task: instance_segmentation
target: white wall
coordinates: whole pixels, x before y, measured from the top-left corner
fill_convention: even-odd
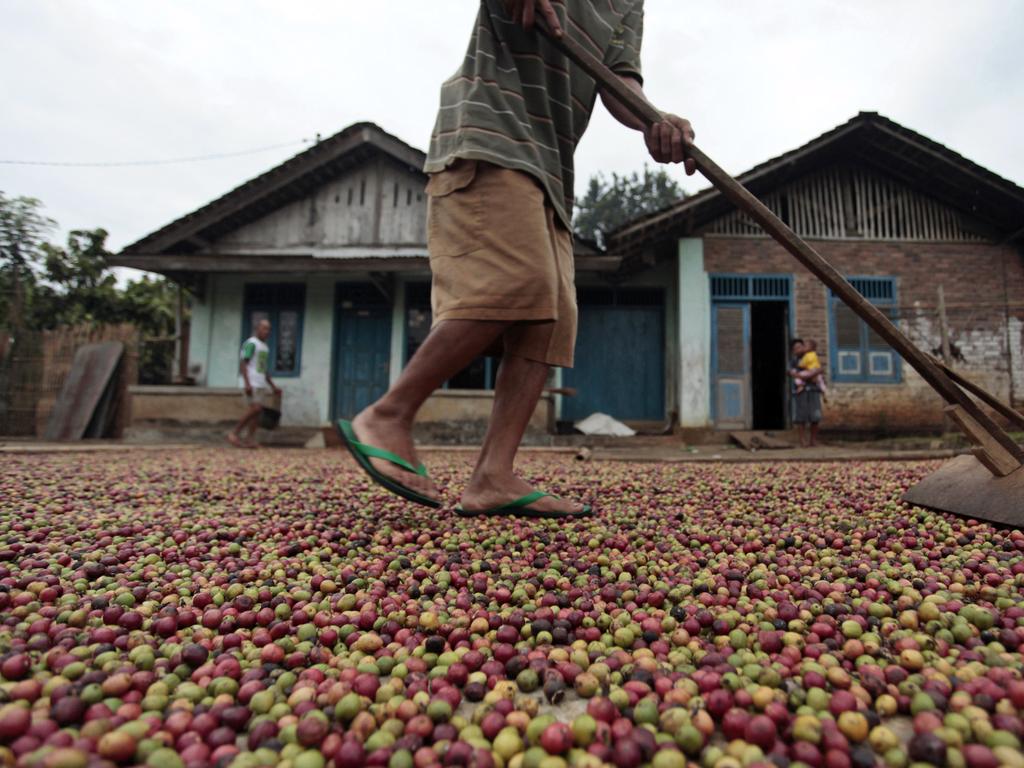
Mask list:
[[[711,425],[710,406],[710,323],[711,313],[709,280],[704,264],[703,240],[699,238],[686,238],[679,241],[679,326],[680,372],[679,378],[680,426],[690,428],[703,428]]]

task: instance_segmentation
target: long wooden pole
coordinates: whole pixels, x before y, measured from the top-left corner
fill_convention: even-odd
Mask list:
[[[721,193],[752,218],[849,307],[912,366],[933,389],[949,404],[959,405],[997,442],[1019,462],[1024,462],[1024,451],[983,411],[923,352],[914,345],[880,310],[867,300],[823,257],[812,248],[758,199],[715,163],[696,146],[690,145],[687,155],[696,161],[697,168]],[[550,41],[647,126],[662,121],[662,114],[641,96],[627,86],[599,59],[578,43],[567,36],[555,38],[542,24],[537,24]]]

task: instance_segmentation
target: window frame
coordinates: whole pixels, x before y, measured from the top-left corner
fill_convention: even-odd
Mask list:
[[[865,321],[858,316],[859,344],[856,348],[839,345],[836,312],[837,305],[846,305],[826,287],[828,304],[829,356],[831,380],[836,383],[869,384],[889,385],[903,383],[901,356],[889,346],[884,350],[869,346],[871,330]],[[847,280],[856,287],[856,281],[868,281],[889,286],[889,298],[867,298],[871,303],[897,323],[895,311],[898,305],[898,278],[894,276],[872,276],[848,276]],[[888,373],[874,373],[872,355],[885,355],[891,363]],[[857,355],[857,372],[844,372],[843,355]]]
[[[301,378],[302,354],[307,287],[305,283],[270,283],[252,282],[243,284],[242,344],[253,335],[251,320],[253,312],[265,312],[272,325],[272,332],[266,343],[269,349],[270,364],[268,374],[273,378]],[[298,315],[296,342],[295,367],[293,371],[283,371],[276,368],[279,321],[280,313],[294,310]],[[280,288],[301,289],[302,297],[301,304],[280,302],[276,295],[274,302],[269,304],[262,302],[248,302],[249,288],[273,286],[276,294]]]

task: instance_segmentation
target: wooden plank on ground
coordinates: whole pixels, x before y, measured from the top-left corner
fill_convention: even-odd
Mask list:
[[[745,449],[749,451],[753,451],[763,449],[789,449],[794,447],[791,443],[774,435],[770,432],[756,431],[734,431],[729,433],[730,438],[739,444]]]
[[[48,441],[81,440],[91,422],[95,412],[110,385],[124,351],[124,343],[112,341],[85,345],[76,351],[71,370],[62,388],[50,417],[44,437]]]

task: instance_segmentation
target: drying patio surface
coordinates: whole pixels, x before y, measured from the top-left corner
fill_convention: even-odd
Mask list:
[[[940,464],[935,461],[696,462],[576,461],[572,453],[528,452],[521,461],[522,474],[547,491],[593,502],[598,515],[577,521],[459,518],[450,511],[471,468],[468,451],[427,451],[426,464],[452,503],[443,511],[412,507],[372,486],[340,451],[170,449],[7,453],[0,488],[0,763],[49,767],[102,765],[203,766],[507,765],[516,768],[580,765],[734,768],[738,766],[1021,765],[1024,615],[1024,534],[905,506],[900,493]]]
[[[688,445],[677,439],[662,439],[655,440],[623,440],[608,444],[589,445],[583,442],[574,446],[526,446],[521,449],[523,456],[567,455],[574,458],[584,449],[587,460],[683,463],[690,462],[752,462],[759,463],[779,461],[819,462],[866,461],[918,461],[950,458],[960,450],[944,446],[938,441],[919,440],[907,445],[876,443],[840,443],[782,449],[748,451],[738,445],[729,443]],[[57,443],[32,440],[0,440],[0,454],[52,454],[186,451],[211,449],[210,444],[166,443],[126,443],[114,440],[99,440]],[[469,461],[479,451],[479,446],[423,445],[420,449],[425,456],[460,456]],[[314,453],[325,449],[305,449]],[[327,448],[329,454],[336,452]]]

